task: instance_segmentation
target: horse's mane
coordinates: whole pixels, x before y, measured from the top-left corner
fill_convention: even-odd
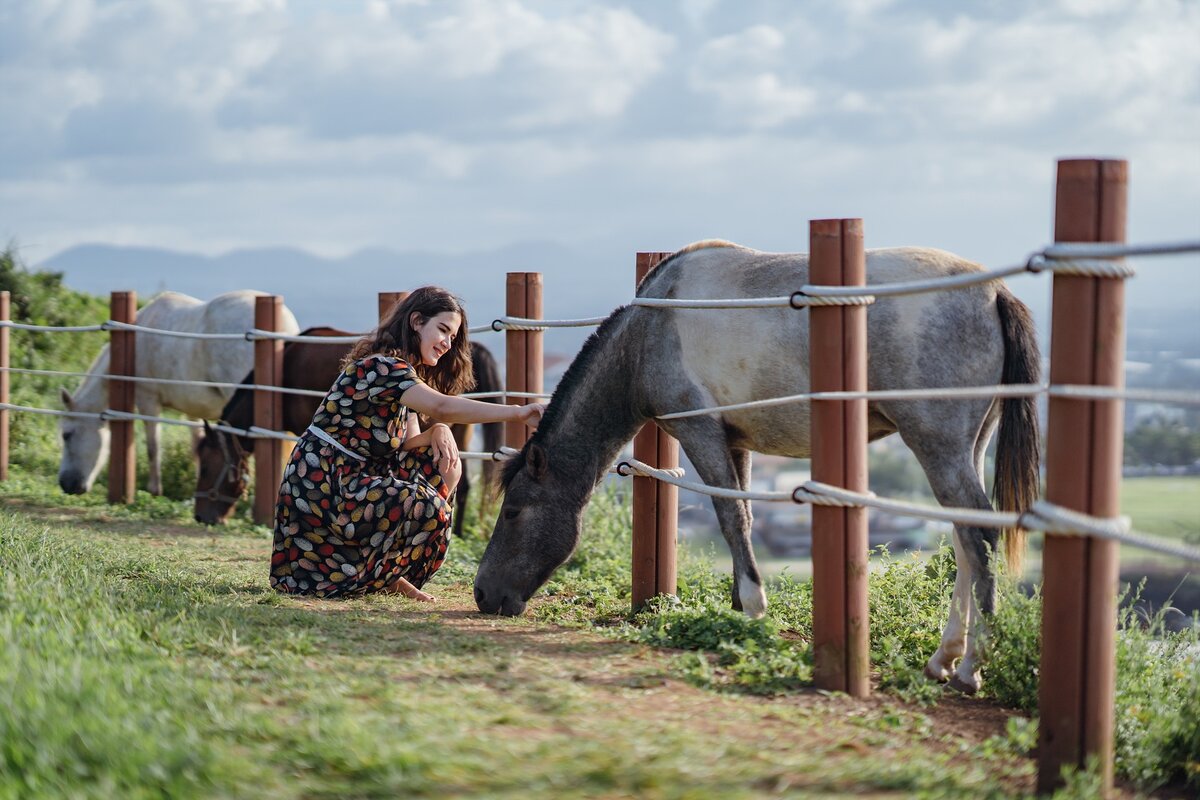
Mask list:
[[[587,339],[558,384],[548,405],[537,430],[519,453],[504,464],[501,479],[501,489],[506,489],[517,473],[524,467],[529,446],[536,443],[540,444],[547,431],[551,430],[563,413],[563,409],[581,381],[581,377],[587,372],[599,349],[601,344],[609,332],[623,315],[633,307],[622,306],[614,310],[610,315]]]

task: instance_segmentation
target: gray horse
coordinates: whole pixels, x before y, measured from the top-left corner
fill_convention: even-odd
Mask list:
[[[475,601],[483,613],[521,614],[529,598],[574,551],[580,535],[582,510],[623,447],[647,420],[664,413],[808,392],[808,312],[794,309],[696,310],[630,306],[617,309],[587,341],[561,381],[536,434],[505,469],[505,500],[475,581]],[[873,389],[924,388],[1038,382],[1040,362],[1032,322],[1026,307],[999,281],[949,292],[881,299],[868,312],[869,351],[868,384]],[[1039,445],[1034,401],[985,398],[966,400],[886,401],[868,403],[868,433],[872,440],[898,432],[919,461],[940,504],[991,509],[983,484],[984,453],[998,426],[995,491],[998,507],[1024,510],[1037,495]],[[703,481],[716,487],[749,488],[751,451],[801,458],[810,456],[810,405],[801,403],[664,421],[660,425],[680,442]],[[655,298],[739,298],[788,295],[809,280],[807,255],[764,253],[724,242],[706,241],[685,248],[660,264],[640,285],[637,296]],[[925,673],[971,692],[980,686],[976,632],[969,623],[994,611],[996,558],[1001,531],[957,526],[953,538],[957,570],[949,621]],[[766,600],[750,543],[751,514],[749,501],[712,499],[733,563],[733,607],[755,617],[765,613]],[[980,271],[980,267],[943,251],[915,247],[867,251],[868,284],[917,280]],[[1024,533],[1004,531],[1010,571],[1018,572]]]

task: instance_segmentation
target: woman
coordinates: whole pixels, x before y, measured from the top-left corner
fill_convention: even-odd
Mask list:
[[[434,600],[420,589],[444,561],[452,511],[449,499],[462,473],[457,448],[446,424],[520,421],[535,429],[545,407],[539,403],[521,406],[485,403],[454,396],[473,382],[465,313],[461,301],[442,288],[424,287],[409,294],[377,328],[352,347],[342,371],[295,447],[285,470],[276,510],[270,583],[277,591],[327,597],[360,595],[371,592],[398,592],[420,601]],[[418,413],[441,421],[422,432]]]

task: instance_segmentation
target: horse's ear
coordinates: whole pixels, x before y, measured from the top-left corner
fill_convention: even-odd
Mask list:
[[[548,457],[544,448],[535,443],[530,443],[526,452],[526,468],[531,478],[536,481],[540,481],[547,471],[548,465]]]
[[[70,411],[73,398],[69,392],[64,388],[59,391],[61,392],[60,396],[63,404],[66,409]]]

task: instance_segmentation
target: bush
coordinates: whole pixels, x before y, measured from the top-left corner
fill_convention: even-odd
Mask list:
[[[699,651],[713,654],[717,669],[705,658],[694,658],[684,662],[687,676],[696,683],[758,694],[773,694],[802,687],[811,680],[811,655],[808,648],[781,638],[776,624],[768,617],[755,620],[731,609],[706,605],[689,607],[674,598],[661,597],[653,599],[646,610],[635,618],[635,625],[640,625],[634,637],[638,641],[657,646]]]
[[[69,289],[62,284],[62,274],[53,272],[30,272],[22,262],[16,248],[10,245],[0,255],[0,289],[11,292],[11,316],[14,321],[36,325],[69,326],[98,324],[108,318],[108,304],[105,299]],[[15,368],[79,372],[86,372],[109,337],[104,332],[58,333],[12,330],[10,337],[10,365]],[[11,417],[11,461],[50,476],[57,473],[59,450],[56,417],[27,413],[14,413]],[[11,396],[13,404],[61,410],[60,389],[76,390],[81,378],[14,374],[11,379]]]

